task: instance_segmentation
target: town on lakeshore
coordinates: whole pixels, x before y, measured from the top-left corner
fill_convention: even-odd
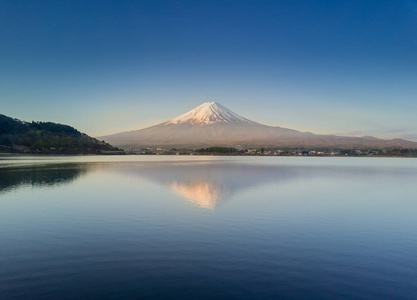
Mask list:
[[[159,147],[155,148],[147,148],[127,150],[123,153],[133,155],[223,155],[246,156],[295,156],[344,157],[348,156],[353,157],[370,157],[374,156],[387,157],[417,157],[417,148],[402,149],[398,148],[388,149],[335,149],[331,150],[315,149],[304,149],[296,148],[292,149],[264,148],[260,148],[242,149],[230,147],[214,147],[195,149],[178,149],[176,148],[166,149]]]

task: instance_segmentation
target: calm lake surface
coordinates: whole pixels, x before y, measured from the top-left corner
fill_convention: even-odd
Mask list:
[[[319,299],[352,298],[417,299],[417,159],[381,158],[210,157],[128,156],[80,156],[76,157],[16,156],[0,156],[0,299],[73,299],[78,298],[101,299]]]

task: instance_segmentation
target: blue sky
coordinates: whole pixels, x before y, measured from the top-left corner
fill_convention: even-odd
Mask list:
[[[71,125],[82,131],[94,136],[147,127],[170,119],[208,101],[216,101],[247,118],[262,123],[318,133],[329,133],[362,136],[369,135],[385,138],[400,137],[417,140],[417,6],[416,0],[318,1],[155,1],[0,1],[0,113],[24,120],[52,121]]]

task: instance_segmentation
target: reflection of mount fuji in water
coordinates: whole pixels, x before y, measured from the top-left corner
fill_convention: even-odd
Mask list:
[[[301,176],[306,176],[308,171],[297,168],[282,166],[270,166],[256,165],[219,161],[212,161],[208,162],[200,162],[164,163],[163,165],[141,168],[140,175],[144,177],[167,187],[184,198],[193,203],[204,208],[213,209],[221,202],[226,200],[241,191],[256,186],[273,182],[275,183],[284,181],[293,180]]]
[[[314,161],[306,160],[298,160],[255,159],[245,158],[241,159],[231,159],[189,160],[139,161],[92,163],[74,163],[16,166],[4,167],[0,168],[0,195],[27,186],[34,188],[52,187],[71,183],[90,172],[117,172],[134,179],[138,176],[166,187],[197,206],[208,209],[213,209],[217,206],[238,195],[266,184],[273,184],[279,194],[281,183],[288,186],[288,182],[295,183],[292,188],[296,189],[304,184],[304,180],[310,178],[334,179],[339,176],[344,180],[361,176],[366,179],[370,179],[377,174],[380,180],[384,180],[383,174],[387,170],[376,167],[379,165],[363,167],[359,165],[344,165],[341,159],[341,165],[337,164],[338,160],[324,160],[323,164],[315,165]],[[138,185],[137,193],[143,193],[142,185]],[[388,180],[394,171],[387,169],[389,174],[386,180]],[[407,176],[407,173],[399,172],[398,176]],[[257,194],[253,193],[253,201],[257,201]],[[116,189],[119,184],[115,183]]]
[[[302,180],[310,178],[333,178],[340,177],[344,180],[350,177],[364,176],[364,178],[371,178],[376,175],[382,176],[385,171],[375,167],[350,166],[352,167],[333,165],[325,166],[291,164],[259,164],[259,161],[252,163],[245,161],[212,161],[155,162],[138,167],[132,166],[123,169],[123,173],[129,173],[133,176],[138,175],[148,180],[162,185],[196,205],[203,208],[212,209],[241,193],[268,184],[275,184],[278,193],[279,186],[283,183],[287,184],[292,181]],[[295,188],[300,187],[295,184]]]
[[[183,183],[177,182],[173,182],[168,186],[171,190],[183,196],[188,200],[204,208],[214,209],[218,201],[225,197],[229,194],[226,188],[220,186],[213,183],[201,181],[194,181],[196,182]]]

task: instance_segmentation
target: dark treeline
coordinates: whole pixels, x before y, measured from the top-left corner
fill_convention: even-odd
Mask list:
[[[207,148],[198,149],[195,151],[201,154],[237,154],[238,150],[236,148],[228,147],[211,147]]]
[[[102,141],[92,138],[87,135],[80,132],[71,126],[49,122],[25,122],[2,115],[0,115],[0,152],[19,152],[42,153],[92,153],[100,151],[113,151],[118,149]]]

